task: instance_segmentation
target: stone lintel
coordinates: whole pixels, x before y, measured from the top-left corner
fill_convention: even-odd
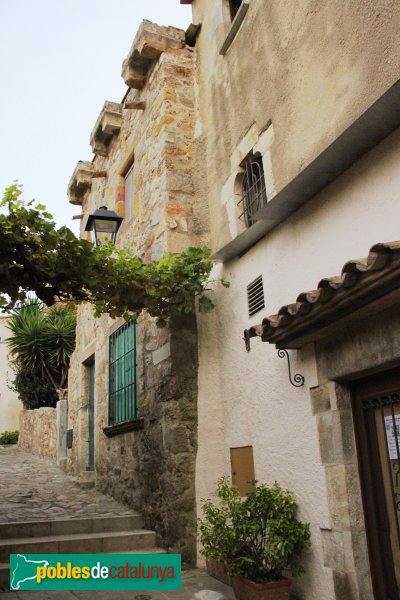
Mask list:
[[[147,20],[143,20],[136,35],[129,53],[122,65],[122,77],[127,86],[137,89],[142,89],[151,67],[161,54],[168,49],[182,49],[185,45],[185,35],[184,31],[170,26],[160,26]]]
[[[79,161],[68,184],[68,189],[67,193],[71,204],[80,205],[86,192],[91,188],[92,178],[95,171],[95,167],[93,163],[88,161]]]
[[[108,156],[109,145],[113,136],[118,134],[122,125],[122,104],[106,101],[93,129],[90,138],[90,144],[94,153],[103,156]]]

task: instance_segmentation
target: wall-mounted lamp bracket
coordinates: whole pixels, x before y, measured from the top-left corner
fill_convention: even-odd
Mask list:
[[[245,342],[245,347],[247,352],[250,352],[250,331],[247,329],[245,329],[244,332],[243,339]]]
[[[278,349],[277,351],[278,355],[280,358],[284,358],[286,356],[288,364],[289,378],[290,383],[295,387],[301,387],[304,385],[305,381],[304,376],[299,373],[293,375],[293,378],[292,376],[290,362],[290,358],[288,353],[286,349]]]

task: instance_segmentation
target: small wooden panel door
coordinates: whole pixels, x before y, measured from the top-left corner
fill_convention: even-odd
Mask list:
[[[255,478],[253,454],[253,446],[247,446],[245,447],[230,448],[231,460],[232,484],[236,486],[242,496],[247,496],[254,488],[254,484],[253,482]]]

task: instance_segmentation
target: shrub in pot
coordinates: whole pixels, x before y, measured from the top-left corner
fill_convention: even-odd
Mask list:
[[[283,489],[275,482],[273,486],[257,485],[247,498],[242,498],[237,490],[225,477],[218,481],[217,489],[218,505],[208,500],[202,506],[204,517],[198,521],[199,539],[203,546],[202,554],[207,558],[220,560],[228,565],[228,572],[233,578],[233,586],[238,600],[253,599],[259,597],[260,591],[263,598],[285,600],[289,598],[291,581],[285,577],[286,574],[298,575],[304,572],[300,562],[300,554],[310,546],[309,524],[300,522],[296,517],[297,505],[291,492]]]
[[[202,506],[203,519],[198,519],[198,536],[202,546],[201,552],[206,559],[207,570],[210,575],[231,586],[231,578],[228,572],[228,567],[226,561],[226,557],[231,546],[231,533],[227,528],[226,524],[230,519],[230,508],[236,494],[236,490],[229,491],[227,481],[223,478],[218,482],[217,491],[217,495],[220,501],[218,505],[209,500],[205,501]]]

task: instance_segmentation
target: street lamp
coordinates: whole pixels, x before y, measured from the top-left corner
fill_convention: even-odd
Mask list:
[[[110,240],[115,243],[117,233],[121,224],[123,217],[118,216],[114,211],[108,210],[106,206],[102,206],[93,213],[89,215],[85,230],[86,231],[93,231],[95,244],[98,245],[103,238],[105,241]],[[101,234],[99,238],[99,234]]]

